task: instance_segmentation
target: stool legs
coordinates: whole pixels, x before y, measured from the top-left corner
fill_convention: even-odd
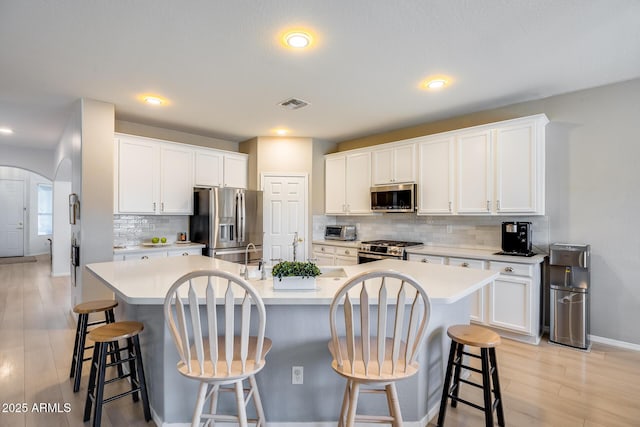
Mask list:
[[[102,405],[131,393],[134,402],[139,401],[138,391],[142,397],[143,409],[146,421],[150,420],[151,416],[147,391],[138,336],[127,338],[127,348],[128,356],[124,360],[119,356],[111,363],[119,366],[123,363],[128,363],[130,371],[129,374],[123,374],[113,379],[106,380],[106,373],[108,348],[112,347],[115,342],[109,342],[105,343],[95,342],[94,349],[91,365],[88,388],[83,421],[88,421],[91,416],[91,410],[93,406],[93,427],[99,427],[101,423],[102,411]],[[104,384],[120,379],[131,377],[131,390],[108,398],[104,400]],[[110,352],[112,357],[114,352]]]
[[[493,411],[495,405],[498,421],[498,425],[503,427],[505,425],[501,393],[498,375],[496,355],[495,348],[480,348],[481,352],[480,356],[468,354],[481,360],[481,368],[480,370],[463,365],[462,361],[464,353],[464,345],[456,342],[452,340],[446,372],[444,380],[443,389],[437,424],[437,426],[442,427],[444,424],[448,399],[451,398],[451,406],[456,407],[458,401],[484,411],[485,417],[485,425],[488,427],[493,427]],[[483,407],[459,398],[459,391],[461,382],[477,386],[483,389]],[[462,367],[467,368],[482,374],[482,385],[474,383],[470,381],[460,379]]]

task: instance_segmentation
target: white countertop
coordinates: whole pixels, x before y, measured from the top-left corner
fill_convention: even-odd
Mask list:
[[[150,252],[171,250],[178,249],[186,249],[203,248],[206,246],[200,243],[196,243],[188,242],[190,243],[179,244],[175,243],[159,244],[152,246],[139,245],[135,246],[119,247],[114,247],[113,251],[114,255],[123,254],[135,253],[142,252]]]
[[[163,304],[167,290],[181,276],[194,270],[220,269],[236,274],[240,274],[241,265],[203,256],[188,256],[114,262],[93,263],[86,266],[89,271],[127,303],[137,305],[152,305]],[[481,288],[499,276],[498,272],[442,265],[428,264],[394,260],[383,260],[370,263],[342,267],[348,276],[375,269],[392,269],[409,275],[423,285],[433,304],[449,304],[455,302]],[[274,290],[271,278],[264,280],[248,280],[255,287],[263,299],[265,305],[329,305],[335,293],[348,278],[327,278],[317,277],[317,290],[295,291]]]
[[[521,256],[495,255],[501,249],[478,249],[437,246],[424,245],[405,248],[406,252],[410,254],[433,255],[438,256],[467,258],[503,262],[530,264],[538,264],[544,261],[547,254],[542,253],[529,257]]]
[[[329,240],[321,239],[323,240],[314,240],[313,239],[312,244],[318,244],[334,246],[359,248],[361,241],[357,240],[353,241]]]

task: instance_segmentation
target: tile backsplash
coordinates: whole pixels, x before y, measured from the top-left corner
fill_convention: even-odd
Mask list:
[[[132,246],[139,245],[150,240],[152,237],[166,237],[168,242],[174,242],[177,238],[177,232],[188,232],[189,220],[189,216],[153,216],[131,215],[114,215],[114,246]]]
[[[357,229],[358,240],[394,239],[406,241],[416,241],[431,245],[471,248],[493,249],[499,250],[501,246],[501,222],[506,221],[528,221],[532,223],[532,234],[534,251],[547,252],[549,244],[549,221],[547,216],[515,217],[462,216],[438,217],[431,217],[419,216],[409,213],[394,213],[369,216],[350,217],[313,215],[313,240],[319,240],[323,238],[325,225],[341,224],[356,225]]]

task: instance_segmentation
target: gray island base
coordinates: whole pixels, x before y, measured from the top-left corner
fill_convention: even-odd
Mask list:
[[[319,277],[317,289],[310,291],[275,291],[271,280],[250,280],[263,298],[267,312],[266,335],[274,342],[265,367],[257,377],[268,425],[336,425],[346,381],[333,371],[327,344],[330,338],[329,323],[329,306],[334,294],[347,279],[343,277]],[[140,336],[153,417],[158,425],[186,425],[190,423],[197,393],[197,383],[181,376],[176,369],[178,355],[164,320],[163,309],[164,295],[173,282],[187,272],[205,269],[220,269],[238,274],[240,265],[201,256],[189,256],[91,264],[86,268],[115,293],[120,305],[115,318],[142,321],[146,328]],[[469,323],[471,294],[495,279],[499,273],[489,271],[403,261],[386,260],[344,267],[347,276],[375,269],[389,269],[409,274],[424,286],[431,300],[431,313],[425,345],[419,359],[421,369],[417,375],[397,384],[403,419],[410,426],[424,425],[438,410],[447,353],[450,343],[445,331],[451,324]],[[359,412],[374,413],[386,410],[385,398],[369,395],[359,402]],[[220,411],[235,410],[234,397],[223,393],[219,406]],[[304,384],[292,384],[292,366],[304,366]],[[253,406],[249,405],[249,417],[253,416]]]

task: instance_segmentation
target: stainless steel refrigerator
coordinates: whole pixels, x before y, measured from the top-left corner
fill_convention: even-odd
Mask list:
[[[190,218],[190,241],[205,244],[203,255],[244,264],[246,248],[249,243],[253,243],[257,249],[251,248],[248,252],[250,263],[255,264],[262,258],[263,230],[263,215],[262,192],[235,188],[194,188],[194,213]]]

